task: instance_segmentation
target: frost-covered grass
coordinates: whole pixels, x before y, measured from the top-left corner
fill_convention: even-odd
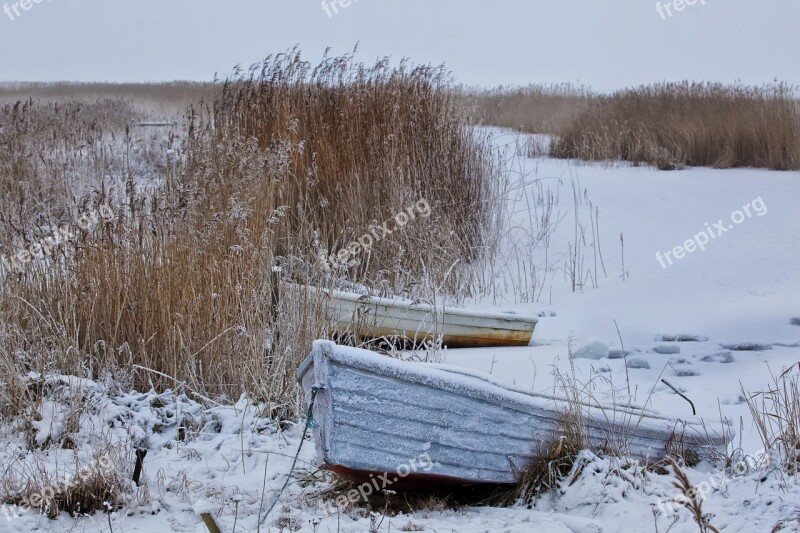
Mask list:
[[[89,83],[67,82],[52,83],[44,82],[0,82],[0,104],[12,104],[30,99],[40,103],[52,103],[79,102],[90,106],[94,102],[104,100],[122,101],[134,107],[139,114],[138,121],[151,121],[180,120],[189,105],[213,98],[215,87],[214,83],[176,81],[159,83]]]
[[[774,377],[772,382],[766,390],[750,392],[743,391],[764,449],[774,449],[781,462],[780,466],[796,476],[800,472],[800,361]]]
[[[721,531],[791,530],[800,526],[799,489],[791,455],[797,434],[795,370],[798,359],[798,312],[796,176],[763,171],[694,169],[669,176],[644,168],[614,167],[521,157],[515,147],[505,154],[518,174],[496,216],[512,220],[482,269],[450,269],[475,220],[442,206],[444,217],[391,239],[364,262],[332,273],[314,265],[319,252],[336,250],[396,206],[406,208],[423,175],[470,169],[480,158],[441,168],[428,159],[403,169],[405,181],[372,187],[396,176],[394,165],[371,170],[369,183],[358,173],[404,143],[375,145],[379,131],[360,138],[358,128],[320,137],[328,161],[309,168],[303,121],[326,114],[331,101],[354,113],[353,125],[369,122],[355,111],[373,104],[365,87],[357,96],[325,86],[313,115],[290,120],[310,92],[288,96],[256,75],[235,83],[215,110],[245,117],[237,98],[268,110],[218,130],[208,129],[201,109],[190,133],[110,135],[104,127],[94,143],[80,144],[93,130],[81,117],[84,110],[102,117],[108,104],[71,109],[66,125],[79,133],[62,149],[46,136],[47,119],[29,140],[7,140],[22,156],[3,160],[4,180],[3,236],[36,238],[31,222],[74,221],[82,209],[108,201],[116,207],[117,219],[84,232],[52,262],[34,261],[26,272],[4,277],[0,301],[0,499],[0,530],[170,531],[204,531],[200,514],[209,514],[223,531],[531,531],[699,531],[696,513],[681,504],[687,483],[703,489],[700,518]],[[399,289],[412,299],[441,286],[441,293],[472,287],[471,303],[541,315],[532,347],[440,351],[445,362],[487,373],[519,389],[546,393],[559,386],[615,404],[638,404],[678,418],[691,408],[663,379],[693,401],[701,417],[731,419],[738,434],[727,456],[677,468],[661,468],[583,447],[568,425],[554,438],[550,456],[530,472],[527,489],[498,505],[452,505],[446,494],[408,505],[403,495],[390,495],[393,502],[331,511],[321,493],[343,490],[329,474],[318,470],[312,441],[302,435],[303,417],[293,373],[307,343],[327,330],[319,301],[285,300],[277,320],[269,313],[271,268],[276,257],[295,280],[342,276],[387,292]],[[707,222],[715,221],[758,195],[770,211],[665,271],[654,254],[682,243]],[[87,194],[74,200],[68,187],[43,187],[50,167],[79,180]],[[361,204],[333,186],[321,193],[323,178],[351,170],[349,185],[369,199]],[[425,128],[443,127],[427,139],[433,146],[464,123],[439,120],[446,107],[434,107]],[[437,198],[458,201],[447,181],[424,190],[435,214]],[[771,448],[769,467],[737,469],[764,446]],[[131,481],[137,449],[147,449],[140,487]],[[59,165],[26,146],[55,150],[68,166]],[[417,130],[397,126],[389,134],[421,142]],[[336,158],[361,153],[363,167]],[[111,105],[126,121],[138,111]],[[388,190],[393,203],[378,204],[375,195]],[[308,193],[302,210],[292,212],[299,193]],[[266,147],[251,139],[261,135],[274,141]],[[353,73],[361,81],[382,70]],[[40,117],[59,117],[53,107]],[[302,443],[295,470],[289,469]]]
[[[278,428],[278,442],[297,419],[299,400],[294,370],[315,339],[331,336],[323,298],[283,296],[272,306],[279,280],[366,287],[416,298],[447,292],[455,299],[481,290],[476,268],[494,248],[504,208],[499,192],[505,176],[488,139],[457,112],[457,96],[443,69],[404,64],[392,69],[385,60],[366,67],[349,57],[327,58],[315,68],[293,50],[214,86],[211,99],[196,101],[208,86],[173,87],[53,86],[14,85],[0,88],[0,201],[0,253],[9,256],[46,241],[51,227],[68,226],[75,234],[47,252],[0,265],[0,392],[6,461],[4,502],[22,504],[57,480],[67,479],[33,507],[50,515],[118,509],[136,513],[150,503],[150,487],[131,487],[131,459],[138,448],[149,449],[145,477],[189,498],[196,481],[166,478],[148,466],[162,447],[177,448],[196,431],[229,434],[197,412],[198,406],[248,412],[232,405],[242,397],[257,421]],[[423,199],[431,212],[422,222],[395,228],[354,260],[335,265],[323,259]],[[147,402],[171,391],[186,398],[168,408]],[[82,467],[103,475],[87,477],[92,488],[84,490],[72,482]],[[135,124],[153,119],[176,120],[176,126],[150,129]],[[83,215],[101,210],[112,215],[87,226],[80,224]],[[255,481],[242,506],[268,493]],[[68,393],[51,382],[69,381]],[[182,97],[193,105],[176,112]],[[275,477],[286,473],[274,458]],[[208,494],[212,506],[228,502]],[[119,402],[127,403],[126,414],[118,415]],[[13,99],[28,92],[38,100]],[[255,475],[245,463],[241,475]],[[114,449],[113,465],[104,451]],[[102,458],[106,471],[93,467]]]
[[[322,298],[284,298],[274,310],[271,305],[277,282],[272,267],[283,267],[283,279],[324,285],[347,282],[428,299],[439,290],[458,296],[479,290],[475,265],[491,254],[503,211],[499,194],[504,176],[489,142],[456,111],[456,95],[442,69],[405,65],[390,69],[384,61],[366,67],[349,57],[327,58],[315,68],[294,52],[275,57],[218,85],[211,101],[193,105],[184,126],[156,134],[128,124],[143,117],[130,102],[10,103],[0,114],[0,184],[8,193],[0,202],[0,221],[6,255],[41,240],[49,224],[78,221],[82,213],[107,206],[116,216],[83,231],[54,254],[3,274],[0,280],[0,350],[12,373],[58,371],[93,378],[110,371],[120,382],[139,389],[172,387],[178,382],[199,396],[231,401],[246,392],[275,403],[284,416],[294,416],[296,404],[295,367],[316,339],[330,336]],[[353,260],[333,265],[323,259],[423,199],[431,212],[422,222],[395,228]]]
[[[238,491],[234,478],[238,475],[251,480],[251,493],[240,495],[245,505],[259,504],[258,482],[280,477],[277,473],[265,480],[263,466],[268,454],[279,455],[287,445],[284,434],[293,440],[290,446],[296,446],[298,433],[293,423],[279,422],[270,405],[253,402],[244,397],[232,405],[206,406],[193,401],[181,389],[144,393],[124,391],[109,377],[102,381],[59,375],[19,377],[19,384],[26,392],[26,397],[17,400],[15,413],[4,413],[0,454],[3,466],[0,494],[8,512],[21,515],[17,523],[27,520],[39,521],[40,512],[59,522],[91,515],[96,511],[113,514],[108,520],[114,522],[150,511],[156,514],[171,507],[170,498],[192,506],[203,500],[216,509],[231,505]],[[214,476],[196,478],[191,466],[202,460],[218,471],[221,464],[232,471],[217,483],[207,484]],[[138,487],[132,480],[134,450],[148,450]],[[273,459],[274,469],[282,468],[281,459]],[[169,464],[185,466],[173,469]]]
[[[202,405],[179,390],[143,393],[122,391],[111,382],[80,380],[70,376],[25,377],[26,384],[39,386],[40,394],[31,406],[47,422],[26,428],[4,423],[0,448],[0,462],[4,467],[0,496],[11,503],[0,509],[0,525],[17,530],[60,531],[76,527],[90,531],[204,531],[200,515],[208,512],[222,531],[334,531],[356,532],[375,531],[525,531],[534,526],[545,532],[594,531],[625,531],[635,522],[638,531],[698,531],[693,514],[681,506],[683,490],[673,485],[677,480],[672,469],[652,469],[639,462],[580,451],[562,471],[552,471],[547,488],[529,500],[511,500],[506,506],[458,505],[443,495],[419,499],[396,493],[382,502],[337,508],[329,502],[348,487],[336,486],[333,476],[317,470],[312,441],[304,441],[294,472],[289,469],[302,442],[302,423],[279,422],[270,416],[270,406],[244,397],[229,406]],[[750,464],[740,458],[726,466],[704,463],[694,468],[681,468],[691,486],[704,488],[698,496],[707,521],[722,531],[767,531],[781,523],[789,530],[797,524],[796,502],[800,492],[796,479],[777,468],[739,468],[737,463]],[[96,514],[69,513],[65,495],[72,491],[58,492],[59,487],[73,487],[88,471],[102,474],[103,487],[114,487],[113,498],[100,491],[88,493],[103,497]],[[147,449],[140,487],[131,482],[133,449]],[[54,487],[55,498],[39,501],[33,495],[50,493],[47,487]],[[27,440],[50,441],[48,446],[29,448]],[[65,512],[45,514],[52,505],[60,505]],[[279,493],[287,477],[291,476],[286,492]],[[23,495],[38,506],[23,505]],[[264,513],[281,497],[268,517]]]

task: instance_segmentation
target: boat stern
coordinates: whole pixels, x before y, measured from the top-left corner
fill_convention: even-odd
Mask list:
[[[320,464],[325,465],[329,463],[331,429],[330,421],[332,417],[332,404],[330,396],[329,368],[330,360],[335,344],[330,341],[319,340],[314,342],[312,351],[303,361],[297,369],[297,378],[304,392],[304,406],[311,418],[309,426],[313,433],[317,459]]]

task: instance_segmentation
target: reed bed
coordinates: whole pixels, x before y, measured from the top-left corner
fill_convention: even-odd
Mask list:
[[[235,74],[217,87],[212,99],[195,103],[185,115],[186,131],[165,133],[155,146],[161,153],[156,157],[140,149],[141,140],[124,124],[143,115],[119,100],[120,119],[103,112],[105,104],[74,104],[80,113],[64,114],[62,104],[13,104],[0,119],[2,125],[25,105],[14,135],[0,141],[0,187],[21,189],[1,207],[5,254],[36,241],[54,221],[67,224],[76,235],[50,255],[3,273],[0,282],[0,360],[5,361],[4,374],[56,371],[95,378],[107,376],[135,389],[173,388],[222,402],[245,394],[273,402],[275,416],[294,416],[297,398],[294,371],[315,338],[330,337],[323,299],[284,296],[275,310],[271,305],[276,286],[291,281],[327,286],[350,284],[432,300],[444,292],[456,298],[473,292],[480,263],[491,254],[500,227],[502,172],[488,140],[480,136],[457,109],[458,95],[441,69],[406,64],[391,69],[385,60],[367,67],[348,57],[328,58],[314,68],[296,50]],[[393,227],[369,248],[338,262],[331,255],[424,199],[430,206],[430,214]],[[89,190],[77,195],[69,176],[93,168]],[[58,190],[44,195],[51,184],[39,166],[65,168]],[[83,214],[112,212],[83,228]],[[84,137],[95,135],[98,149],[87,151]]]
[[[549,85],[532,85],[524,87],[500,87],[483,91],[469,91],[467,101],[472,108],[474,118],[478,123],[508,128],[522,132],[536,134],[556,134],[572,123],[579,114],[589,106],[595,96],[593,92],[585,87],[566,83]]]
[[[782,84],[754,86],[680,82],[643,86],[607,94],[596,93],[584,87],[567,84],[547,86],[539,85],[517,88],[502,87],[486,91],[465,91],[463,105],[469,109],[475,123],[509,128],[520,132],[553,136],[550,143],[541,138],[529,140],[526,151],[531,158],[546,155],[591,161],[627,161],[637,164],[653,165],[662,170],[673,170],[691,166],[705,166],[717,168],[753,167],[777,170],[800,170],[800,101],[795,87]]]
[[[124,141],[126,126],[138,116],[130,104],[117,100],[98,100],[90,102],[71,102],[40,104],[30,99],[0,106],[0,225],[0,246],[4,248],[0,253],[6,254],[14,249],[14,244],[21,246],[42,238],[40,228],[69,220],[69,205],[74,203],[74,197],[85,193],[93,188],[108,185],[110,176],[122,177],[126,174],[129,163],[122,151],[113,149]]]
[[[687,166],[705,166],[717,168],[756,167],[777,170],[800,170],[800,109],[795,88],[780,84],[761,87],[683,82],[652,85],[595,98],[569,125],[560,131],[551,146],[551,156],[601,161],[628,161],[637,164],[650,164],[664,170],[678,169]]]
[[[216,89],[215,84],[206,82],[176,81],[157,83],[86,83],[64,82],[49,83],[41,82],[0,82],[0,104],[11,103],[32,99],[41,103],[63,103],[67,102],[91,104],[99,100],[124,101],[127,105],[135,107],[141,119],[148,120],[175,119],[181,117],[188,106],[201,100],[213,98]]]

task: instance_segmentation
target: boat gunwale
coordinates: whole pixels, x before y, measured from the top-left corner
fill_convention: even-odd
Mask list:
[[[314,292],[326,294],[335,300],[341,300],[356,304],[381,305],[391,309],[406,310],[425,313],[435,312],[444,315],[491,320],[499,322],[519,322],[521,326],[529,326],[538,324],[539,317],[529,314],[512,311],[505,311],[495,312],[446,306],[441,307],[426,303],[416,303],[403,297],[389,298],[332,289],[296,284],[300,287]],[[499,327],[485,329],[506,329],[514,331],[527,331],[522,328]],[[464,324],[452,323],[448,325],[462,325]]]

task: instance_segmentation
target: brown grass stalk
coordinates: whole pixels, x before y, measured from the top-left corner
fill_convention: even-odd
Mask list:
[[[501,172],[491,147],[458,111],[458,96],[443,70],[424,66],[389,67],[385,60],[366,67],[349,57],[327,58],[315,68],[294,51],[270,58],[218,85],[211,100],[192,105],[183,122],[187,129],[147,135],[128,126],[145,115],[124,100],[41,104],[31,100],[0,108],[0,218],[0,253],[7,254],[41,240],[49,225],[67,223],[77,235],[49,257],[32,261],[20,270],[0,275],[0,351],[10,373],[59,371],[93,378],[108,373],[132,388],[180,388],[201,397],[237,399],[244,391],[273,402],[276,416],[293,416],[296,400],[295,369],[314,339],[331,336],[322,298],[283,298],[277,314],[270,311],[274,265],[282,266],[285,280],[331,286],[350,281],[385,291],[430,298],[425,287],[435,287],[457,297],[474,290],[476,266],[492,252],[497,240]],[[423,198],[429,202],[433,213],[396,230],[344,265],[322,260]],[[112,207],[115,217],[83,231],[75,226],[81,214],[104,205]]]
[[[781,84],[760,87],[682,82],[646,86],[597,97],[569,124],[557,133],[557,138],[551,146],[551,154],[557,157],[602,161],[628,161],[637,164],[650,164],[664,170],[678,169],[687,166],[705,166],[717,168],[758,167],[780,170],[800,170],[800,109],[795,88]]]

